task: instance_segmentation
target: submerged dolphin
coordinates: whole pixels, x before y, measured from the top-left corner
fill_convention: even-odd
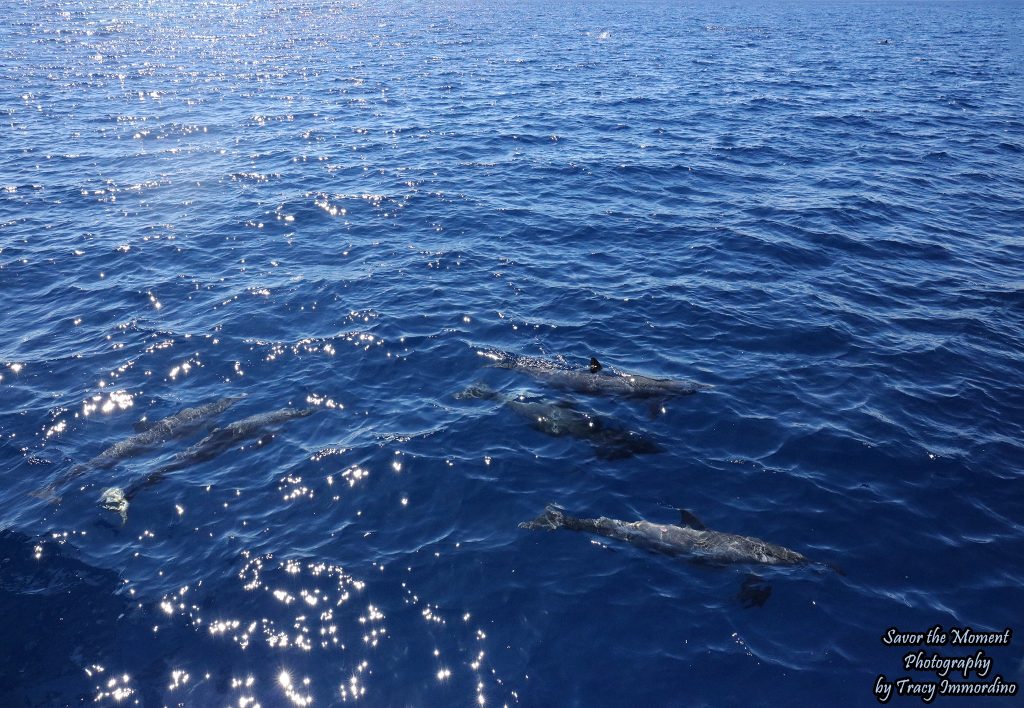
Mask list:
[[[55,482],[34,493],[41,498],[59,500],[56,494],[57,489],[91,469],[106,469],[112,467],[122,460],[137,456],[149,451],[161,444],[193,433],[209,420],[225,411],[244,396],[232,396],[192,408],[186,408],[175,414],[154,423],[142,432],[119,441],[89,461],[75,466]]]
[[[593,356],[587,369],[571,368],[551,360],[538,357],[517,355],[506,352],[479,350],[477,354],[491,360],[493,366],[523,372],[562,388],[590,395],[614,395],[637,398],[662,398],[686,395],[713,388],[711,385],[666,378],[657,378],[635,373],[618,371],[604,372],[604,366]]]
[[[251,416],[217,429],[188,449],[179,454],[169,463],[126,488],[112,487],[105,490],[102,494],[101,503],[106,508],[120,513],[124,521],[129,502],[142,489],[158,482],[171,472],[214,458],[239,442],[266,434],[271,426],[294,419],[308,416],[315,412],[315,408],[298,409],[294,408],[285,408],[275,411]]]
[[[662,448],[656,441],[647,436],[623,428],[597,415],[583,410],[568,402],[531,401],[516,397],[505,396],[482,384],[476,384],[456,395],[458,399],[475,398],[498,401],[531,424],[535,429],[554,437],[569,436],[590,440],[596,447],[600,456],[612,459],[626,457],[636,454],[661,452]]]
[[[554,505],[548,505],[543,513],[535,519],[518,524],[520,528],[553,530],[563,528],[619,539],[648,550],[673,556],[685,556],[694,561],[715,564],[752,564],[797,566],[810,565],[823,565],[838,572],[837,568],[829,564],[812,561],[796,551],[755,538],[707,529],[697,518],[688,512],[682,511],[680,525],[650,523],[644,520],[630,522],[602,517],[594,519],[573,518]]]

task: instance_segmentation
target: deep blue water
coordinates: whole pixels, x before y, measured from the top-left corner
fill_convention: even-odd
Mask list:
[[[649,2],[489,3],[133,2],[16,0],[0,23],[0,649],[0,704],[328,705],[355,700],[372,705],[871,705],[877,675],[900,676],[902,651],[879,642],[887,627],[918,631],[937,625],[1024,631],[1024,354],[1024,11],[1018,2]],[[518,529],[552,501],[579,515],[674,523],[685,507],[714,529],[764,538],[844,569],[721,567],[690,563],[591,535]],[[114,466],[64,476],[151,420],[244,392],[215,425],[288,406],[320,409],[143,487],[122,519],[98,503],[102,490],[140,480],[204,437],[205,428]],[[519,372],[488,367],[481,348],[539,356],[712,384],[715,389],[660,402],[573,394]],[[663,453],[605,456],[587,440],[547,436],[498,403],[457,401],[454,394],[481,380],[506,394],[568,400],[661,442]],[[990,653],[1006,681],[1024,676],[1024,637]],[[752,570],[773,588],[763,607],[744,608],[736,593]],[[57,481],[60,504],[29,495]]]

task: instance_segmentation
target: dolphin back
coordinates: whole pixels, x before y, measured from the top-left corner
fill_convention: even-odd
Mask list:
[[[271,425],[286,422],[294,419],[307,417],[316,413],[318,409],[314,407],[300,408],[302,409],[288,407],[269,415],[268,419],[265,421],[265,425]]]
[[[177,423],[199,418],[204,418],[216,415],[223,412],[232,406],[236,402],[245,398],[245,393],[233,396],[228,396],[215,401],[198,406],[184,409],[174,416],[170,416],[167,420]]]
[[[691,395],[700,391],[714,390],[714,385],[685,380],[652,377],[641,374],[625,373],[616,374],[626,380],[633,391],[634,395],[642,396],[671,395]]]
[[[272,412],[256,414],[234,422],[222,428],[215,429],[208,438],[226,436],[233,439],[239,439],[269,426],[295,419],[310,416],[318,410],[313,407],[301,408],[286,407]]]
[[[477,351],[478,355],[489,360],[491,366],[498,368],[512,369],[517,367],[518,361],[518,357],[510,353],[499,350],[491,349],[482,349]]]

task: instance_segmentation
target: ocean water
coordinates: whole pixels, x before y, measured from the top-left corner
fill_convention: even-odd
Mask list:
[[[1022,4],[966,2],[364,2],[14,0],[0,25],[0,697],[1,705],[480,705],[577,706],[873,705],[876,677],[903,677],[903,650],[880,642],[887,628],[1018,629],[1024,598],[1024,97]],[[579,516],[675,523],[687,508],[713,529],[761,538],[841,568],[693,564],[601,536],[519,529],[552,501]],[[650,400],[572,393],[521,371],[494,368],[479,351],[503,351],[583,368],[594,355],[610,368],[711,385],[694,395]],[[659,442],[661,453],[606,455],[588,439],[546,435],[499,401],[460,401],[455,394],[481,381],[505,396],[571,404]],[[245,396],[205,425],[110,466],[83,464],[157,420],[225,397]],[[315,407],[313,415],[263,428],[146,483],[216,427],[284,408]],[[1024,675],[1024,638],[987,651],[1007,682]],[[99,503],[105,488],[136,486],[124,519]],[[746,607],[737,594],[751,572],[772,589],[762,606]]]

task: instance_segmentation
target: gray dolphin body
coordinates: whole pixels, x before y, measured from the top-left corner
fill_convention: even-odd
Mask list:
[[[603,372],[604,367],[595,358],[591,358],[590,367],[585,369],[572,368],[544,358],[517,355],[505,352],[480,350],[478,354],[490,360],[494,367],[524,372],[558,387],[589,395],[610,395],[634,398],[664,398],[686,395],[713,388],[708,384],[665,378],[657,378],[635,373],[615,371]]]
[[[757,564],[779,566],[811,565],[815,563],[796,551],[755,538],[707,529],[693,516],[684,511],[681,525],[657,524],[642,520],[630,522],[602,517],[594,519],[574,518],[552,504],[541,515],[531,521],[520,523],[520,528],[552,530],[563,528],[595,534],[621,540],[654,552],[675,556],[685,556],[694,561],[715,564]],[[821,564],[835,570],[833,566]]]
[[[652,438],[626,429],[598,415],[583,410],[568,402],[531,401],[503,395],[482,384],[477,384],[456,395],[459,399],[470,399],[475,398],[498,401],[543,433],[556,437],[569,436],[588,440],[595,445],[600,456],[615,459],[639,454],[660,452],[663,448]]]
[[[315,412],[315,408],[298,409],[294,408],[285,408],[275,411],[251,416],[217,429],[188,449],[179,454],[169,463],[126,488],[112,487],[103,492],[101,502],[104,507],[119,512],[124,520],[130,501],[139,491],[162,480],[167,474],[213,458],[240,442],[267,434],[273,426],[295,419],[308,416]]]
[[[158,421],[144,431],[119,441],[89,461],[75,466],[57,481],[35,493],[39,497],[44,498],[57,499],[56,490],[91,469],[108,469],[123,460],[143,454],[170,440],[181,438],[194,432],[211,419],[225,411],[243,396],[225,397],[225,398],[196,407],[186,408],[175,414]]]
[[[297,418],[307,417],[315,412],[315,408],[296,409],[290,407],[271,412],[253,415],[215,430],[187,450],[179,454],[175,460],[165,466],[164,471],[170,471],[210,459],[222,453],[237,443],[267,433],[271,427]]]

